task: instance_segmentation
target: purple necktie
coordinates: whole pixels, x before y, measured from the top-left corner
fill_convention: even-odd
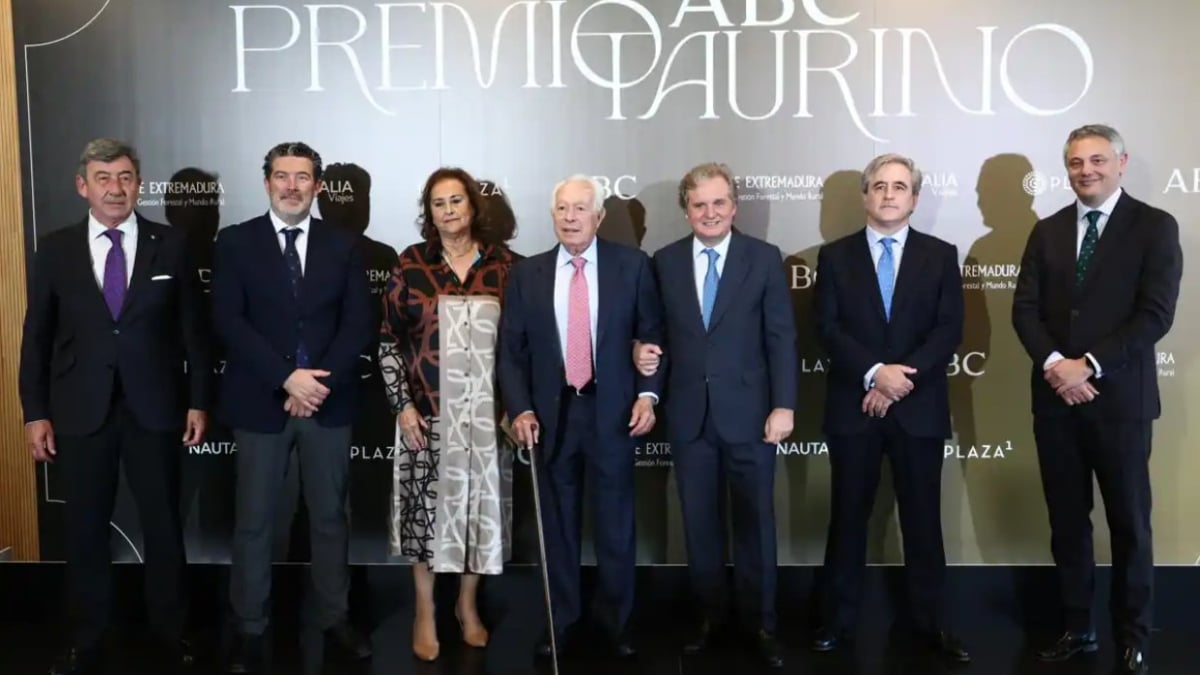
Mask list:
[[[127,278],[126,269],[126,259],[122,244],[122,237],[124,233],[118,229],[112,228],[103,232],[111,240],[111,247],[106,257],[103,280],[103,295],[114,320],[119,319],[126,291]]]

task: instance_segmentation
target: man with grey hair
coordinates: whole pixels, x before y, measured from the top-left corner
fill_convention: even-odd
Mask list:
[[[216,329],[224,344],[226,359],[219,412],[237,440],[236,507],[230,599],[239,626],[227,666],[229,673],[257,672],[262,655],[262,636],[270,621],[272,530],[293,449],[300,463],[304,501],[310,517],[312,595],[301,627],[304,638],[330,644],[351,659],[364,660],[373,654],[369,642],[348,621],[348,496],[351,426],[360,407],[359,357],[377,332],[362,254],[355,235],[310,214],[322,177],[321,157],[305,143],[279,143],[268,152],[263,163],[264,187],[270,202],[268,213],[221,231],[216,244],[212,296]]]
[[[585,479],[592,499],[593,533],[599,580],[594,610],[615,655],[627,659],[635,654],[629,622],[633,606],[635,560],[634,457],[636,439],[653,429],[660,384],[658,377],[640,377],[634,369],[629,350],[634,341],[657,342],[662,338],[660,303],[648,256],[636,249],[596,238],[603,216],[603,193],[593,178],[573,175],[554,187],[551,209],[558,246],[513,265],[505,292],[499,339],[498,376],[506,410],[519,445],[537,449],[534,466],[542,501],[547,572],[554,629],[553,642],[562,651],[567,633],[581,616],[580,580],[581,504]],[[549,633],[537,646],[539,656],[552,655]]]
[[[192,665],[195,656],[185,636],[184,548],[180,512],[180,445],[199,445],[206,431],[211,369],[206,314],[194,262],[188,254],[185,232],[142,218],[135,210],[141,181],[137,151],[122,141],[101,138],[89,142],[80,159],[76,187],[89,206],[88,215],[77,223],[44,236],[37,247],[22,340],[19,389],[25,418],[26,441],[35,461],[56,463],[65,491],[66,560],[75,620],[71,648],[50,672],[59,675],[96,672],[112,609],[110,524],[122,464],[144,534],[146,599],[153,630],[167,646],[176,665]]]
[[[732,230],[737,210],[737,181],[725,164],[709,163],[692,168],[679,183],[679,203],[694,233],[659,250],[653,258],[665,306],[666,341],[635,346],[635,358],[642,374],[660,373],[669,357],[667,408],[668,428],[684,520],[690,585],[700,604],[699,620],[682,648],[686,655],[704,652],[724,620],[728,603],[724,575],[726,479],[731,496],[737,608],[741,626],[767,667],[782,668],[783,658],[775,636],[776,542],[773,498],[776,446],[792,432],[797,391],[796,329],[782,257],[778,247]]]
[[[1112,127],[1088,124],[1071,132],[1064,148],[1064,160],[1076,201],[1036,224],[1028,239],[1013,300],[1012,322],[1033,363],[1031,379],[1035,439],[1051,528],[1051,545],[1061,585],[1064,631],[1057,642],[1036,654],[1044,661],[1060,661],[1098,650],[1091,614],[1094,580],[1092,525],[1093,474],[1100,485],[1112,540],[1112,630],[1120,645],[1118,670],[1125,673],[1144,673],[1152,618],[1153,548],[1151,532],[1151,489],[1149,467],[1152,421],[1160,416],[1155,343],[1166,335],[1173,323],[1183,266],[1177,221],[1169,214],[1131,197],[1120,185],[1128,159],[1122,138]]]
[[[961,642],[944,628],[942,607],[946,564],[942,536],[940,498],[944,440],[951,435],[947,368],[963,337],[964,305],[957,247],[911,228],[910,218],[918,203],[922,175],[911,159],[893,153],[876,157],[864,169],[861,183],[866,216],[865,229],[827,244],[819,250],[815,302],[817,330],[830,358],[824,424],[832,476],[831,513],[824,565],[823,622],[811,646],[816,651],[836,650],[853,635],[860,600],[866,553],[868,523],[885,455],[889,458],[900,516],[913,629],[918,639],[940,656],[962,663],[971,660]]]

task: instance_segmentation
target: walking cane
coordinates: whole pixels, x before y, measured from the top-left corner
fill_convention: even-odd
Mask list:
[[[544,529],[540,498],[539,484],[536,467],[537,458],[534,453],[534,444],[529,444],[527,448],[530,456],[530,464],[539,548],[539,556],[543,586],[544,598],[548,622],[553,670],[554,675],[559,675],[556,640],[548,575],[548,563],[546,555]]]

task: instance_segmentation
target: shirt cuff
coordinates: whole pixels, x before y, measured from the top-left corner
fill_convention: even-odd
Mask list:
[[[1049,369],[1053,364],[1064,359],[1064,357],[1059,351],[1055,351],[1049,355],[1045,361],[1043,366],[1043,370]]]
[[[1102,370],[1098,362],[1090,352],[1085,354],[1086,357],[1092,366],[1094,371],[1094,377],[1099,380],[1102,376]]]
[[[652,398],[655,405],[657,405],[659,401],[658,395],[652,392],[641,392],[638,396],[639,398],[648,396]]]
[[[873,383],[874,376],[878,369],[885,365],[882,363],[877,363],[868,370],[863,379],[863,384],[864,390],[869,391],[874,386]]]

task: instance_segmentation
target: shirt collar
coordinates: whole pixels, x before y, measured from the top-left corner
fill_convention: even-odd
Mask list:
[[[125,236],[131,236],[136,237],[138,233],[136,212],[131,212],[127,218],[116,226],[117,229],[123,232]],[[109,228],[98,221],[89,209],[88,220],[88,225],[89,239],[95,239],[103,235]]]
[[[693,257],[697,258],[702,255],[705,249],[711,248],[717,252],[719,259],[726,259],[732,236],[732,230],[718,243],[710,247],[707,246],[700,241],[698,237],[693,236]]]
[[[593,236],[593,240],[580,256],[586,260],[590,265],[596,265],[597,259],[597,238]],[[558,247],[558,266],[560,267],[571,264],[572,256],[561,243]]]
[[[290,227],[296,227],[300,229],[302,233],[307,234],[309,228],[311,223],[311,214],[307,216],[300,222],[293,226],[286,223],[281,219],[278,216],[272,209],[268,211],[274,230],[277,234]]]
[[[1098,207],[1094,209],[1077,199],[1076,201],[1077,213],[1077,221],[1082,221],[1087,213],[1093,210],[1098,210],[1106,217],[1111,216],[1117,202],[1123,192],[1123,188],[1118,188],[1115,192]]]
[[[873,247],[881,242],[886,236],[890,236],[893,240],[894,245],[898,245],[903,250],[910,230],[910,225],[906,224],[903,228],[891,235],[883,235],[868,225],[866,231],[869,245]]]

